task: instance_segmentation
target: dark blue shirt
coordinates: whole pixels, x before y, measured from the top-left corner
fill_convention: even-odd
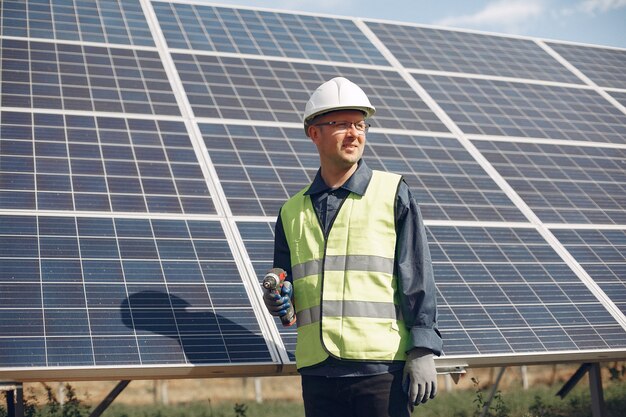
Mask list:
[[[424,225],[418,205],[411,193],[407,184],[402,179],[397,191],[395,207],[395,220],[397,240],[394,273],[397,277],[400,306],[405,323],[410,330],[411,346],[431,349],[437,356],[441,354],[442,340],[436,324],[436,292],[431,260]],[[364,195],[372,177],[372,170],[361,160],[356,171],[343,185],[336,189],[332,189],[326,185],[319,171],[305,194],[310,196],[316,213],[325,232],[327,232],[343,201],[351,193]],[[318,375],[332,377],[374,375],[398,370],[404,366],[404,362],[381,362],[349,361],[330,357],[322,363],[309,367],[298,369],[302,375]],[[273,265],[284,269],[291,278],[291,258],[280,215],[276,221],[274,256]]]

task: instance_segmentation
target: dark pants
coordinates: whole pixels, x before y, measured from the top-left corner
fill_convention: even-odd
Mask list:
[[[373,376],[329,378],[321,376],[302,376],[302,390],[306,417],[410,417],[407,394],[402,390],[402,369],[396,372]]]

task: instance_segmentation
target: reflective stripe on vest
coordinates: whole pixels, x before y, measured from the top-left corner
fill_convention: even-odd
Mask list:
[[[298,321],[298,339],[296,347],[297,368],[313,365],[322,361],[330,355],[345,359],[387,361],[405,359],[408,332],[400,316],[396,292],[396,279],[393,274],[396,235],[394,225],[396,192],[401,176],[375,170],[365,195],[361,196],[351,193],[342,204],[326,240],[309,196],[304,195],[305,189],[294,196],[283,206],[281,217],[291,255],[294,298]]]

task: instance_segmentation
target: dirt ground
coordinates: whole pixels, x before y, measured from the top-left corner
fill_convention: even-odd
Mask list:
[[[211,401],[212,405],[221,402],[244,402],[279,399],[286,401],[301,401],[299,376],[283,376],[279,377],[241,378],[187,379],[165,380],[133,380],[114,402],[138,405],[149,404],[175,404],[199,401]],[[541,384],[560,388],[578,368],[578,364],[527,366],[527,382],[529,386]],[[477,368],[468,370],[455,384],[449,376],[439,375],[440,392],[452,390],[473,388],[472,378],[478,379],[481,387],[489,387],[495,382],[499,368]],[[118,381],[107,381],[95,382],[76,381],[70,382],[80,400],[87,404],[96,405],[115,387]],[[507,368],[498,387],[503,390],[522,388],[522,367],[516,366]],[[45,389],[42,383],[29,383],[24,385],[25,396],[33,392],[41,402],[45,397]],[[48,385],[61,401],[63,382],[49,382]],[[603,379],[608,380],[609,374],[607,366],[602,366]],[[581,383],[587,383],[585,377]]]

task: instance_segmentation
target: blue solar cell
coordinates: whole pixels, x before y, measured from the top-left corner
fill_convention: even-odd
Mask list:
[[[405,67],[426,70],[493,75],[497,76],[547,80],[580,84],[581,81],[531,40],[513,38],[467,32],[427,28],[387,23],[367,22],[367,24],[383,43]]]
[[[35,137],[34,148],[28,130],[47,129],[46,123],[57,123],[56,118],[35,117],[34,122],[42,125],[34,125],[31,114],[15,114],[2,112],[2,120],[13,125],[3,125],[0,134],[19,140],[2,140],[4,159],[12,157],[0,166],[0,207],[11,207],[34,208],[33,192],[37,198],[38,208],[63,210],[132,211],[208,213],[215,211],[205,180],[183,123],[173,122],[159,124],[131,119],[107,118],[95,118],[64,116],[68,128],[60,130],[64,136],[52,140],[48,137]],[[175,149],[162,143],[159,137],[165,134],[175,134]],[[172,176],[180,172],[186,173],[186,180],[173,181]],[[146,165],[161,162],[159,173],[155,175],[155,167],[147,170]],[[148,134],[152,137],[150,146],[146,140]],[[19,189],[23,194],[11,193]],[[34,156],[36,161],[25,159]]]
[[[626,64],[626,51],[617,49],[613,49],[583,45],[575,45],[561,44],[551,41],[548,45],[569,62],[582,72],[594,82],[602,87],[626,88],[626,78],[623,69]]]
[[[44,330],[43,313],[41,309],[21,309],[19,315],[16,315],[14,311],[0,309],[0,332],[4,338],[16,337],[30,337],[42,335]]]
[[[457,332],[452,335],[447,335],[446,340],[446,351],[448,355],[462,354],[473,355],[480,354],[476,346],[473,342],[469,335],[465,332]]]
[[[45,326],[46,330],[45,334],[50,338],[57,336],[64,336],[73,341],[80,338],[89,332],[87,316],[86,311],[82,309],[74,310],[68,310],[66,306],[62,309],[56,308],[58,304],[49,303],[44,306],[45,310]],[[81,307],[80,305],[72,303],[67,303],[73,307]],[[83,305],[84,303],[84,293],[83,295]],[[67,360],[72,361],[69,357]],[[50,352],[47,354],[50,356]]]
[[[159,3],[152,3],[170,49],[175,48],[299,58],[370,64],[389,65],[382,55],[351,20],[293,15],[288,14],[196,5]]]
[[[82,281],[82,277],[81,262],[78,260],[73,260],[41,259],[41,278],[42,282],[78,282]]]
[[[340,69],[335,67],[295,63],[181,54],[172,54],[196,117],[217,117],[248,120],[263,120],[301,123],[299,116],[308,98],[303,92],[309,91],[322,82],[340,73],[358,83],[371,95],[372,102],[379,103],[380,110],[376,115],[377,124],[382,127],[442,132],[447,130],[435,115],[397,74],[393,72],[353,67]],[[264,83],[260,79],[268,79],[272,82]]]
[[[224,274],[238,278],[239,273],[219,222],[119,218],[6,216],[0,216],[0,242],[31,243],[24,238],[32,238],[35,250],[30,261],[22,259],[26,251],[21,250],[19,260],[6,251],[0,252],[0,301],[4,308],[0,312],[0,343],[8,353],[0,358],[0,365],[25,363],[16,349],[15,337],[24,339],[38,329],[38,339],[29,340],[32,347],[43,340],[54,348],[48,351],[26,350],[42,356],[49,366],[121,364],[125,365],[153,363],[164,360],[174,363],[228,363],[272,360],[243,285],[235,283],[224,285]],[[19,320],[31,322],[27,331],[4,331],[7,314],[14,314],[20,308]],[[65,338],[68,342],[66,353],[60,350]],[[41,359],[31,358],[28,367]],[[93,348],[85,349],[86,339]],[[237,307],[238,312],[227,312],[233,307]],[[23,278],[28,271],[35,276]],[[103,350],[108,346],[113,350],[108,353]]]
[[[0,282],[5,282],[18,281],[22,282],[33,281],[38,282],[40,278],[40,266],[38,261],[34,259],[4,259],[0,258]],[[8,254],[4,256],[9,256]]]
[[[568,251],[622,312],[626,312],[626,256],[626,233],[622,230],[578,229],[554,229],[553,233],[563,244]]]
[[[42,337],[7,337],[5,338],[0,338],[0,349],[3,353],[2,366],[18,367],[47,366],[46,355],[46,346]]]
[[[541,138],[610,143],[623,143],[623,133],[626,116],[597,93],[589,89],[529,84],[513,82],[415,74],[414,77],[446,112],[462,131],[468,135],[487,135],[513,137]]]
[[[508,344],[511,345],[512,349],[517,352],[535,352],[545,350],[544,346],[540,339],[530,330],[502,330],[502,334],[505,338]]]
[[[623,328],[616,326],[607,326],[603,327],[598,327],[596,330],[599,335],[608,346],[613,349],[621,349],[625,347],[626,343],[623,338]]]
[[[469,155],[458,141],[453,139],[369,133],[365,159],[371,166],[400,173],[405,177],[420,205],[425,219],[488,219],[501,218],[520,221],[526,220],[512,203]],[[274,216],[291,193],[305,187],[311,180],[313,174],[308,173],[309,164],[316,171],[319,161],[314,147],[308,140],[300,139],[301,131],[297,129],[267,129],[245,126],[200,124],[204,140],[234,214],[260,214]],[[298,143],[309,146],[298,149]],[[313,159],[312,164],[306,160],[309,156]],[[412,155],[415,150],[421,153]]]
[[[89,366],[94,366],[93,355],[93,351],[90,337],[78,337],[74,335],[70,338],[66,337],[50,337],[46,339],[46,352],[47,366],[78,366],[82,365]]]
[[[85,284],[84,292],[88,308],[97,308],[101,309],[105,308],[116,309],[120,307],[127,296],[125,284],[121,283],[116,285],[110,283],[102,284],[98,283],[94,284]]]
[[[512,186],[515,190],[545,222],[610,223],[623,224],[626,219],[624,212],[626,201],[623,197],[626,193],[626,178],[620,162],[626,154],[624,150],[596,147],[579,147],[559,145],[494,142],[488,141],[474,141],[475,145]]]
[[[484,354],[499,353],[512,353],[513,351],[511,346],[503,336],[499,330],[469,330],[467,333],[472,341],[480,352]]]
[[[123,263],[124,279],[128,282],[163,282],[164,280],[162,268],[158,261],[143,260],[137,261],[124,258]]]
[[[119,239],[119,248],[121,257],[128,259],[158,259],[158,253],[154,241],[150,239]]]
[[[26,42],[5,39],[1,40],[3,50],[16,51],[10,65],[6,65],[2,67],[3,83],[2,105],[17,107],[27,107],[55,109],[94,110],[117,112],[176,115],[180,113],[166,75],[157,53],[152,51],[138,51],[98,47],[35,42]],[[12,75],[16,70],[30,75],[30,83],[26,80],[19,82]],[[29,66],[28,57],[20,55],[23,50],[31,50],[31,61]],[[120,66],[132,66],[135,72],[131,73]],[[152,81],[150,95],[144,82]]]
[[[1,304],[5,309],[18,308],[41,308],[41,283],[22,283],[8,282],[6,283],[0,283],[0,298]]]
[[[119,260],[96,260],[82,259],[82,275],[85,282],[100,282],[107,283],[122,282],[124,278],[121,265]]]
[[[140,363],[140,360],[135,337],[118,337],[113,338],[107,337],[92,337],[95,363],[104,365],[114,365],[134,363]]]
[[[122,317],[127,317],[131,313],[127,311],[119,309],[99,309],[95,308],[89,310],[89,317],[91,332],[95,340],[97,336],[108,336],[113,340],[118,338],[123,340],[127,337],[134,337],[134,333],[132,328],[125,325],[122,320]],[[134,343],[128,347],[134,346],[136,352],[137,350],[136,343]],[[124,346],[128,341],[124,341]],[[116,336],[112,338],[109,336]]]
[[[115,231],[112,219],[104,218],[84,218],[80,217],[76,219],[77,223],[78,233],[82,236],[87,236],[108,237],[115,236]]]

